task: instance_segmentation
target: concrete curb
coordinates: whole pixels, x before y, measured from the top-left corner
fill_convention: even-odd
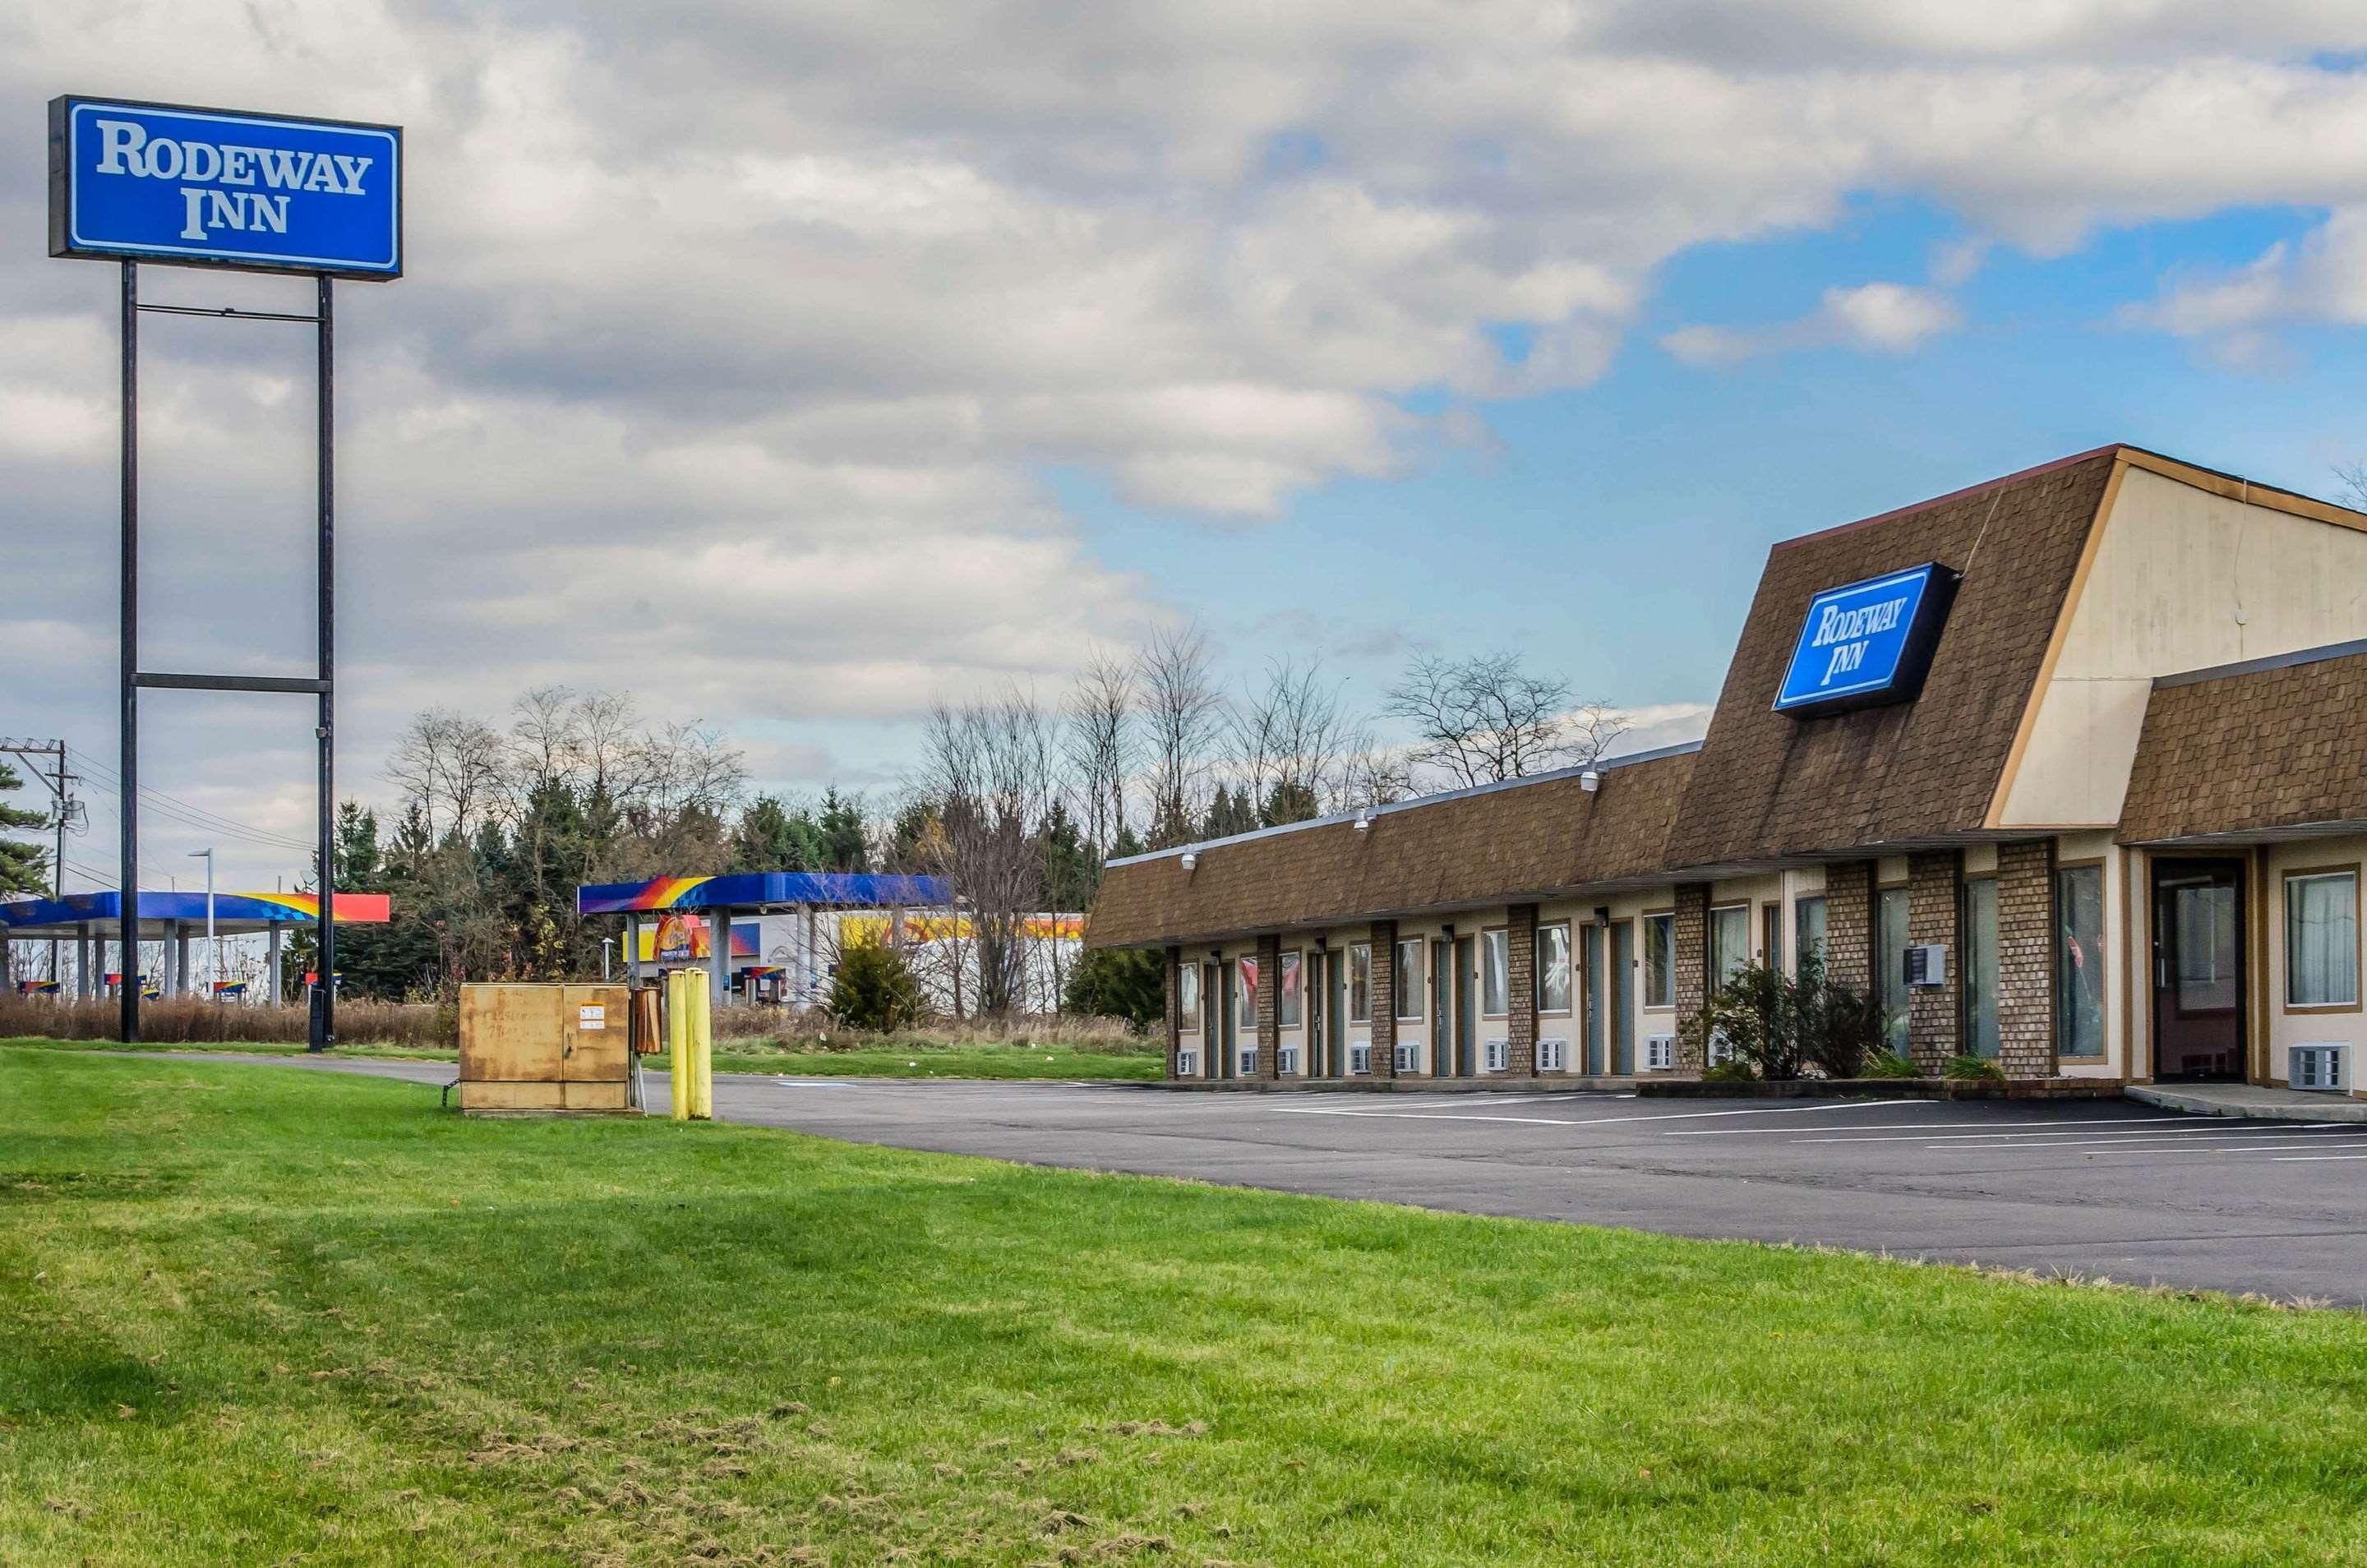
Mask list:
[[[2251,1086],[2232,1085],[2187,1088],[2182,1086],[2131,1085],[2124,1091],[2129,1099],[2172,1111],[2215,1117],[2306,1122],[2367,1122],[2367,1103],[2340,1093],[2306,1093]]]

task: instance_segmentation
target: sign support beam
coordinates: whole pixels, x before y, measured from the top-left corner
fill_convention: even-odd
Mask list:
[[[336,974],[334,913],[334,346],[333,280],[326,275],[317,277],[317,554],[319,838],[318,985],[310,1022],[309,1051],[319,1054],[334,1044]]]
[[[129,1044],[139,1041],[139,911],[137,723],[138,499],[137,408],[138,284],[137,263],[127,258],[120,263],[120,418],[119,753],[118,766],[119,780],[120,935],[123,983],[119,987],[120,1039]]]

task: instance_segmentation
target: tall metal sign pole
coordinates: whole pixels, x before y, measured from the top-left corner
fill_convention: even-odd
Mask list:
[[[50,254],[117,262],[121,278],[120,875],[122,964],[119,1033],[127,1043],[140,1038],[137,693],[143,688],[315,694],[318,703],[318,983],[313,988],[309,1045],[319,1052],[334,1043],[334,278],[391,281],[402,273],[402,132],[401,127],[63,95],[50,106]],[[317,337],[317,663],[311,678],[145,671],[138,661],[138,317],[143,313],[315,325]],[[311,314],[142,303],[137,266],[141,262],[310,276],[316,280]]]

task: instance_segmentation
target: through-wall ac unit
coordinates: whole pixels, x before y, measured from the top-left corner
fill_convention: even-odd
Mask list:
[[[1507,1070],[1509,1057],[1509,1046],[1507,1038],[1487,1038],[1483,1043],[1483,1070],[1491,1074]]]
[[[1296,1045],[1278,1047],[1277,1057],[1278,1072],[1283,1075],[1297,1075],[1300,1071],[1300,1049]]]
[[[1722,1032],[1713,1031],[1708,1036],[1705,1048],[1705,1066],[1716,1066],[1729,1059],[1732,1054],[1730,1043]]]
[[[1241,1048],[1238,1054],[1238,1074],[1244,1077],[1257,1076],[1260,1053],[1256,1047]]]
[[[1352,1075],[1369,1075],[1371,1071],[1371,1046],[1366,1043],[1357,1043],[1351,1045],[1349,1053],[1349,1067]]]
[[[1176,1075],[1180,1077],[1194,1077],[1199,1076],[1198,1051],[1192,1049],[1178,1051],[1176,1057]]]
[[[1644,1039],[1643,1066],[1646,1071],[1662,1071],[1672,1070],[1676,1064],[1676,1040],[1674,1035],[1648,1035]]]
[[[2350,1089],[2350,1046],[2339,1042],[2293,1044],[2289,1050],[2288,1082],[2292,1089],[2346,1092]]]
[[[1908,946],[1903,953],[1906,983],[1912,987],[1932,988],[1944,987],[1948,981],[1948,949],[1944,943],[1926,943]]]
[[[1555,1072],[1567,1070],[1569,1042],[1566,1038],[1556,1037],[1542,1039],[1538,1042],[1538,1070]]]
[[[1400,1042],[1394,1047],[1394,1066],[1397,1073],[1409,1073],[1419,1069],[1420,1045],[1418,1042]]]

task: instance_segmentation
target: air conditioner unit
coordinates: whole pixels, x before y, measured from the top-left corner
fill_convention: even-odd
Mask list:
[[[1644,1041],[1643,1067],[1648,1071],[1662,1071],[1672,1070],[1676,1064],[1676,1040],[1674,1035],[1648,1035]]]
[[[1509,1045],[1506,1038],[1489,1038],[1483,1042],[1483,1070],[1491,1074],[1507,1070],[1509,1059]]]
[[[1705,1066],[1716,1066],[1729,1059],[1733,1055],[1730,1043],[1721,1032],[1713,1031],[1707,1040],[1705,1049]]]
[[[1175,1071],[1178,1077],[1194,1077],[1199,1075],[1199,1057],[1197,1050],[1186,1049],[1177,1052]]]
[[[1942,943],[1908,945],[1904,951],[1905,979],[1908,987],[1932,988],[1944,987],[1948,982],[1948,948]]]
[[[2295,1043],[2289,1050],[2288,1082],[2291,1089],[2347,1092],[2350,1088],[2350,1045],[2337,1043]]]
[[[1277,1057],[1278,1072],[1283,1075],[1297,1075],[1300,1071],[1300,1048],[1295,1045],[1278,1047]]]
[[[1408,1073],[1419,1070],[1420,1046],[1419,1042],[1400,1042],[1394,1047],[1394,1069],[1399,1073]]]
[[[1538,1070],[1555,1072],[1567,1070],[1569,1042],[1566,1038],[1555,1037],[1538,1041]]]
[[[1349,1053],[1349,1070],[1352,1075],[1369,1075],[1371,1071],[1371,1046],[1366,1043],[1357,1043],[1351,1045]]]
[[[1259,1051],[1255,1046],[1239,1050],[1237,1073],[1241,1077],[1255,1077],[1258,1071]]]

